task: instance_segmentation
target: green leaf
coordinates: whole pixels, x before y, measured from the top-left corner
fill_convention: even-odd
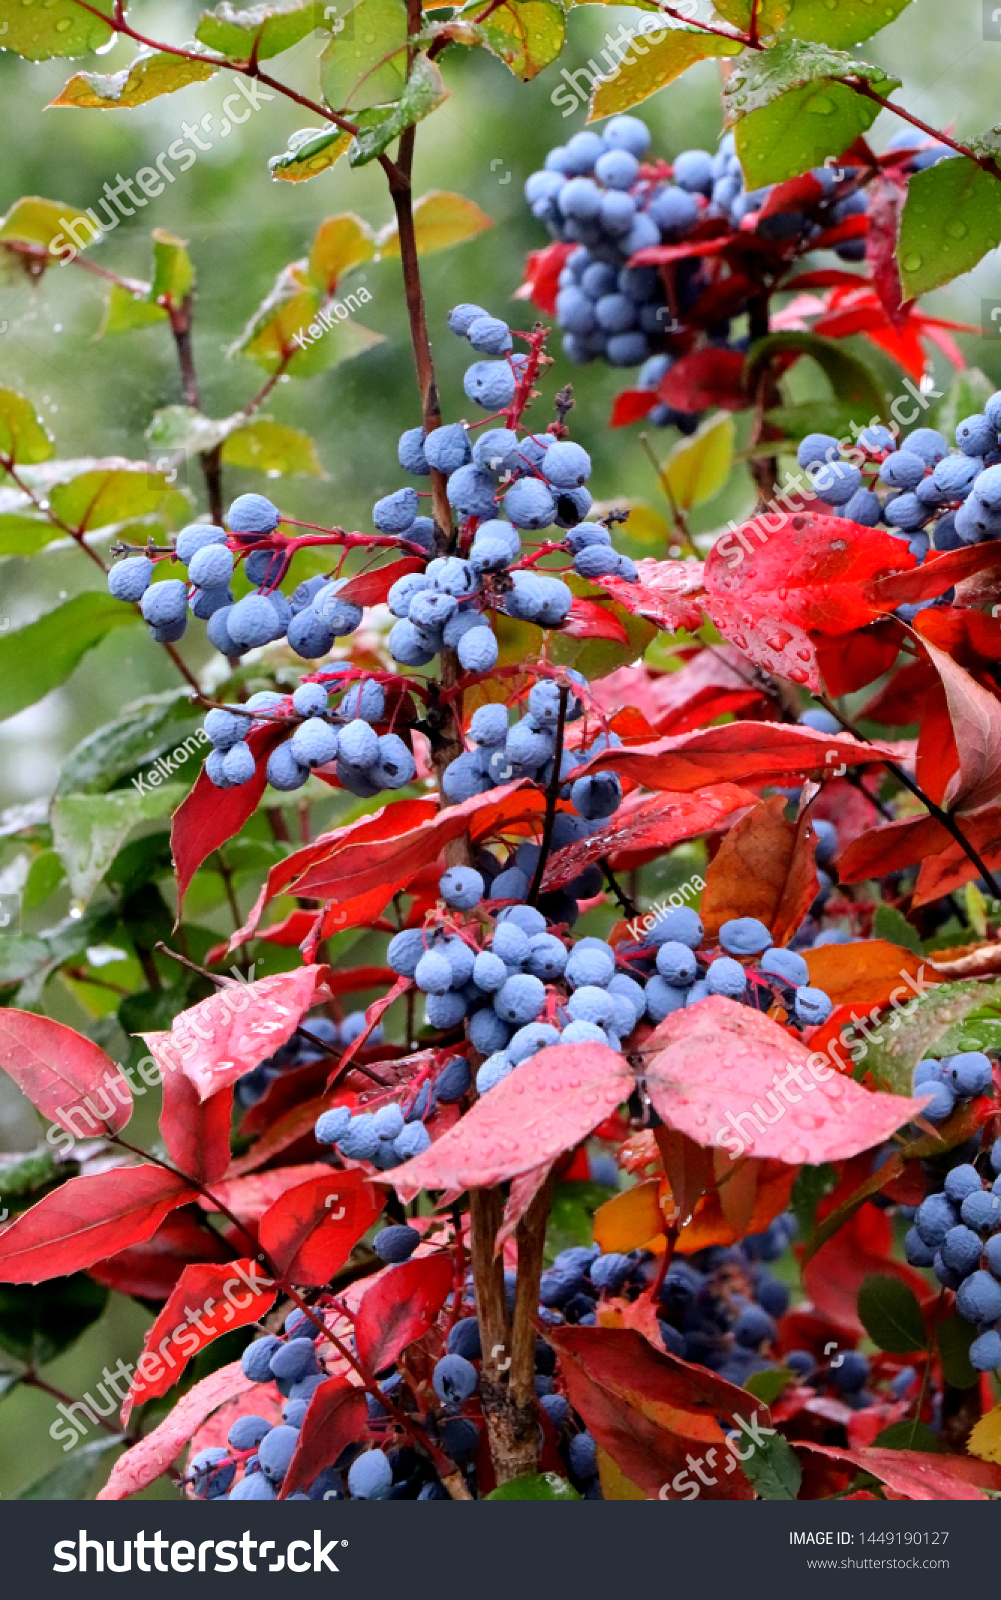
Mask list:
[[[832,399],[805,401],[772,407],[765,414],[765,420],[778,429],[791,441],[800,441],[812,432],[825,432],[836,438],[850,437],[850,423],[857,420],[851,408],[843,405]]]
[[[262,417],[228,435],[222,449],[221,458],[225,465],[266,472],[270,474],[326,476],[318,458],[314,440],[303,431]]]
[[[53,485],[49,499],[52,509],[64,524],[82,533],[129,519],[162,515],[169,524],[187,515],[190,502],[185,494],[167,484],[162,474],[151,472],[146,464],[112,460],[78,474],[67,481]]]
[[[678,440],[661,467],[675,505],[687,511],[712,499],[726,483],[732,466],[734,443],[734,424],[732,416],[726,412],[718,412],[701,423],[692,436]]]
[[[888,1426],[880,1432],[872,1442],[872,1448],[912,1450],[930,1453],[945,1453],[943,1446],[927,1424],[915,1418],[902,1420]]]
[[[0,722],[16,714],[66,681],[84,655],[116,628],[137,623],[140,619],[136,610],[116,600],[107,593],[88,591],[73,597],[31,623],[0,637]]]
[[[148,291],[126,289],[121,284],[112,284],[106,301],[104,317],[95,337],[102,338],[132,331],[168,321],[168,314],[165,309],[151,302]]]
[[[757,341],[749,350],[745,368],[745,380],[752,385],[760,366],[775,355],[796,351],[813,359],[822,369],[838,399],[851,409],[855,419],[867,421],[870,416],[880,416],[885,412],[886,398],[875,375],[862,361],[847,352],[839,343],[808,332],[789,331],[770,334]]]
[[[505,0],[504,4],[489,14],[489,22],[481,28],[483,46],[504,62],[515,76],[526,82],[534,78],[560,54],[566,38],[566,13],[563,6],[550,0]],[[474,3],[458,14],[456,21],[470,20],[483,13],[483,7]]]
[[[243,412],[226,419],[209,419],[190,406],[175,404],[163,408],[155,413],[145,433],[145,438],[153,451],[168,454],[182,450],[189,456],[209,451],[217,447],[244,418]]]
[[[472,201],[459,194],[442,191],[431,191],[417,198],[413,206],[414,231],[418,255],[423,256],[467,241],[494,225],[493,220]],[[398,227],[395,219],[376,236],[378,259],[398,256],[400,252]]]
[[[327,323],[319,320],[325,296],[309,275],[306,262],[297,262],[283,269],[273,289],[230,350],[240,352],[271,372],[281,367],[292,376],[308,377],[351,358],[383,340],[383,336],[369,330],[350,317],[337,320],[332,313]],[[366,290],[359,290],[359,297],[366,301],[371,297]]]
[[[1001,1021],[994,1018],[984,1018],[968,1017],[958,1028],[950,1031],[950,1048],[954,1054],[969,1051],[981,1051],[1001,1054]]]
[[[817,1206],[835,1186],[837,1179],[834,1167],[827,1163],[816,1166],[804,1165],[799,1170],[794,1181],[790,1204],[798,1223],[801,1237],[808,1237],[815,1228]]]
[[[13,1498],[20,1500],[68,1501],[89,1499],[97,1469],[109,1451],[121,1449],[126,1442],[123,1435],[99,1437],[87,1443],[76,1445],[59,1464]]]
[[[0,1374],[0,1399],[2,1399],[16,1387],[21,1380],[19,1375],[15,1373],[5,1372]]]
[[[5,241],[42,246],[56,259],[64,249],[74,250],[66,237],[71,228],[78,242],[74,248],[78,251],[101,239],[102,233],[95,220],[75,206],[35,196],[27,196],[15,202],[0,227],[0,244]]]
[[[30,499],[19,492],[0,489],[0,559],[10,556],[34,554],[49,544],[63,537],[61,531],[54,526],[43,513],[30,510]],[[17,506],[17,510],[5,510],[6,506]]]
[[[20,985],[52,966],[52,955],[48,944],[44,941],[30,936],[18,935],[0,935],[0,988],[9,988]]]
[[[180,308],[194,286],[195,276],[193,264],[186,248],[187,241],[178,238],[165,230],[157,228],[153,230],[152,236],[154,248],[154,272],[150,297],[155,301],[165,301],[175,308]]]
[[[779,31],[795,35],[799,40],[819,42],[837,48],[848,49],[884,28],[904,11],[910,0],[850,0],[790,0],[759,0],[757,13],[759,37],[766,37]],[[746,32],[750,25],[752,0],[716,0],[715,9],[723,19]]]
[[[744,1382],[743,1387],[767,1406],[771,1406],[788,1386],[798,1382],[796,1374],[790,1370],[780,1367],[754,1373]]]
[[[621,64],[610,74],[595,81],[588,111],[588,122],[628,110],[676,79],[696,63],[706,59],[738,56],[743,48],[742,41],[687,28],[671,28],[665,25],[657,29],[654,43],[647,29],[635,29],[631,35],[632,45],[626,50],[624,39]],[[637,41],[648,40],[645,50]]]
[[[31,465],[50,459],[54,453],[54,442],[28,398],[11,389],[0,387],[0,455],[15,465]]]
[[[790,178],[824,162],[825,157],[841,155],[874,121],[881,107],[834,79],[850,75],[868,80],[876,91],[885,96],[901,85],[898,79],[886,76],[882,69],[821,45],[791,40],[745,59],[732,71],[723,92],[726,126],[736,127],[736,148],[749,189]]]
[[[966,157],[945,159],[909,179],[897,253],[905,298],[917,297],[971,270],[987,253],[1001,244],[1001,182]]]
[[[189,688],[182,687],[135,701],[125,706],[118,717],[89,734],[63,758],[56,788],[56,796],[104,793],[145,763],[193,738],[196,742],[190,749],[204,748],[205,741],[197,738],[196,710],[191,705]]]
[[[320,79],[325,101],[332,109],[357,111],[398,101],[404,91],[407,74],[407,12],[405,0],[358,0],[344,15],[346,26],[326,44],[320,58]]]
[[[362,166],[377,158],[409,127],[426,117],[449,97],[437,66],[422,52],[415,57],[406,87],[399,101],[384,114],[375,110],[363,112],[357,120],[361,124],[359,134],[353,139],[350,151],[351,166]]]
[[[914,1066],[927,1056],[937,1058],[955,1051],[957,1047],[953,1040],[962,1036],[969,1013],[989,1005],[1001,1005],[1001,979],[989,983],[961,982],[941,985],[908,1002],[893,1016],[898,1025],[894,1031],[888,1022],[865,1047],[865,1053],[859,1060],[857,1071],[871,1073],[878,1088],[899,1094],[911,1094]]]
[[[128,67],[112,74],[81,72],[69,80],[57,98],[50,103],[50,108],[132,109],[195,83],[209,80],[225,63],[217,58],[197,60],[154,49],[141,49]],[[166,180],[152,168],[142,168],[142,173],[151,172],[159,187],[154,193],[162,192]]]
[[[881,1275],[871,1275],[865,1279],[859,1290],[857,1300],[858,1315],[869,1336],[880,1349],[891,1353],[902,1354],[925,1349],[927,1342],[921,1310],[914,1290],[897,1278]]]
[[[935,1338],[945,1380],[953,1388],[968,1389],[979,1383],[980,1375],[972,1366],[969,1360],[969,1348],[979,1332],[977,1327],[958,1315],[951,1315],[938,1325]]]
[[[54,1178],[56,1171],[53,1149],[43,1143],[30,1153],[15,1152],[0,1154],[0,1194],[6,1199],[24,1197],[49,1184]]]
[[[758,1497],[764,1500],[791,1501],[797,1498],[802,1476],[802,1470],[796,1455],[783,1435],[776,1432],[765,1437],[741,1463],[741,1469],[752,1484]]]
[[[0,1284],[0,1347],[25,1364],[46,1365],[70,1346],[103,1314],[110,1292],[84,1273],[77,1273],[36,1285]]]
[[[196,32],[196,38],[210,48],[232,58],[248,60],[256,45],[256,59],[264,60],[290,49],[317,28],[318,9],[313,0],[286,0],[273,4],[260,4],[241,10],[224,0],[211,11],[202,14]]]
[[[55,57],[72,58],[89,54],[108,44],[113,37],[113,29],[102,18],[113,14],[113,0],[94,0],[89,10],[85,10],[73,0],[52,0],[48,6],[26,7],[22,0],[0,0],[0,35],[3,49],[13,51],[28,60],[38,62]]]
[[[563,1501],[580,1500],[581,1496],[566,1479],[553,1472],[527,1474],[508,1482],[489,1492],[483,1499],[490,1501],[534,1500],[539,1501]]]
[[[882,904],[876,910],[873,929],[874,936],[910,950],[916,954],[921,954],[921,940],[918,933],[897,908]]]
[[[320,129],[303,129],[289,137],[287,150],[269,159],[269,169],[273,179],[294,182],[305,181],[334,166],[337,161],[349,148],[352,136],[328,125]]]
[[[181,782],[165,783],[163,771],[153,766],[148,772],[149,790],[141,793],[137,788],[116,790],[103,794],[61,795],[54,800],[51,812],[54,846],[65,866],[71,892],[77,907],[86,905],[132,829],[140,823],[168,814],[180,803],[190,786]],[[200,755],[201,746],[194,740],[196,754]]]
[[[22,911],[27,912],[33,910],[44,903],[63,880],[65,876],[64,868],[56,852],[50,849],[41,851],[33,860],[22,893]],[[4,1192],[0,1185],[0,1193]]]

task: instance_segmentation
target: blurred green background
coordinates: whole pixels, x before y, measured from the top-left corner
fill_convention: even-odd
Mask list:
[[[304,254],[323,217],[350,209],[380,228],[393,214],[378,165],[354,173],[346,163],[302,185],[271,183],[266,162],[307,119],[298,107],[277,97],[204,154],[159,197],[87,253],[87,259],[125,275],[149,276],[149,229],[164,228],[187,240],[198,275],[194,348],[205,413],[220,418],[245,404],[264,376],[251,361],[225,354],[286,263]],[[585,65],[606,32],[640,19],[629,7],[575,9],[564,56],[528,86],[483,53],[451,50],[443,63],[452,98],[417,132],[416,190],[456,190],[476,201],[497,225],[470,243],[427,259],[424,280],[445,419],[468,412],[460,384],[469,349],[444,330],[447,309],[461,299],[474,300],[526,327],[532,313],[509,305],[527,251],[547,242],[521,201],[522,184],[552,146],[583,125],[584,111],[565,119],[549,100],[561,71]],[[0,283],[0,383],[30,395],[55,436],[60,457],[145,457],[144,430],[156,409],[180,401],[176,356],[166,326],[96,340],[106,294],[99,277],[75,267],[53,267],[36,283],[22,276]],[[396,437],[419,420],[398,264],[390,260],[352,275],[372,294],[359,319],[385,338],[375,349],[312,379],[280,381],[266,405],[269,416],[312,433],[327,478],[294,477],[269,487],[258,473],[227,471],[224,496],[266,488],[292,517],[365,529],[373,500],[399,486]],[[42,195],[84,208],[95,204],[104,183],[150,164],[190,124],[212,112],[217,127],[231,83],[225,75],[134,111],[44,110],[74,69],[114,71],[131,59],[132,47],[120,42],[98,62],[30,64],[0,52],[0,214],[22,195]],[[133,698],[178,685],[167,656],[137,627],[116,632],[86,658],[68,684],[0,727],[0,807],[47,798],[55,786],[61,756]],[[918,0],[861,52],[904,78],[900,100],[934,125],[971,135],[996,121],[1001,44],[983,41],[980,0]],[[596,365],[580,372],[558,361],[535,412],[544,427],[551,393],[571,378],[578,396],[572,432],[593,453],[595,498],[657,498],[656,480],[635,430],[607,431],[611,400],[625,376]],[[0,623],[17,628],[83,588],[101,588],[101,575],[77,550],[54,547],[40,556],[3,562]],[[693,145],[714,146],[719,130],[717,68],[707,62],[640,108],[664,157]],[[20,1389],[4,1401],[0,1448],[0,1493],[6,1499],[62,1457],[48,1434],[54,1400]],[[135,1303],[113,1295],[108,1310],[78,1345],[45,1370],[52,1383],[79,1395],[122,1355],[134,1356],[147,1316]],[[1001,298],[995,255],[972,274],[929,299],[928,309],[981,327],[982,301]],[[143,2],[129,11],[135,25],[175,43],[192,36],[200,6]],[[37,1137],[33,1115],[4,1079],[0,1102],[0,1150],[28,1149]],[[750,481],[740,466],[719,496],[695,516],[697,530],[717,527],[750,506]],[[311,38],[270,66],[283,79],[312,95],[321,40]],[[1001,385],[1001,342],[960,334],[966,356]],[[0,892],[17,885],[19,848],[0,838]],[[181,649],[196,669],[208,659],[203,630],[192,628]],[[870,136],[878,150],[901,125],[884,113]],[[206,508],[197,466],[187,471],[197,512]],[[951,369],[937,353],[930,367],[940,389]],[[652,441],[661,456],[677,436],[666,432]]]

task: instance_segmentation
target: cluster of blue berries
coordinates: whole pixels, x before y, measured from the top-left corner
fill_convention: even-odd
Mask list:
[[[1001,1138],[987,1150],[967,1152],[973,1159],[958,1162],[946,1173],[943,1188],[928,1195],[913,1215],[913,1224],[905,1239],[906,1258],[913,1267],[932,1268],[939,1283],[956,1292],[956,1311],[978,1331],[969,1348],[969,1360],[976,1371],[989,1372],[1001,1369]],[[949,1100],[954,1104],[953,1087],[964,1098],[987,1092],[991,1083],[990,1063],[979,1052],[973,1052],[940,1062],[921,1062],[915,1074],[915,1094],[934,1084],[935,1099],[923,1113],[937,1121],[945,1114],[936,1103],[943,1087],[949,1086]]]
[[[807,473],[819,498],[849,520],[870,528],[882,522],[892,533],[907,541],[911,553],[922,563],[931,548],[942,552],[1001,537],[1001,390],[989,398],[984,411],[965,418],[955,429],[955,451],[935,428],[920,427],[898,442],[888,428],[872,424],[858,436],[858,446],[844,452],[835,438],[821,433],[808,435],[800,444],[796,459]]]
[[[556,241],[578,246],[569,255],[559,281],[557,321],[564,334],[564,353],[580,364],[601,357],[614,367],[642,367],[638,387],[656,390],[676,357],[690,351],[695,333],[703,332],[709,345],[746,350],[748,339],[732,337],[732,320],[748,308],[731,300],[723,315],[712,307],[713,264],[697,254],[671,263],[665,278],[657,266],[629,264],[637,252],[661,245],[679,245],[699,229],[698,237],[712,237],[723,226],[755,236],[756,246],[785,260],[810,250],[823,233],[868,210],[862,169],[847,166],[815,168],[816,194],[771,209],[767,204],[775,186],[747,192],[732,133],[724,135],[715,154],[700,148],[685,150],[669,165],[650,156],[651,135],[645,123],[633,116],[616,116],[599,131],[583,130],[549,153],[543,170],[531,174],[525,185],[525,199]],[[690,433],[700,419],[662,403],[649,413],[654,425],[673,424]],[[834,243],[835,254],[848,262],[865,258],[865,238],[850,238]],[[905,164],[910,171],[932,163],[949,153],[938,147],[919,151]],[[926,140],[909,130],[889,148],[910,149]]]
[[[349,1012],[339,1023],[324,1014],[305,1017],[301,1025],[307,1033],[297,1032],[275,1052],[237,1080],[235,1091],[237,1102],[245,1110],[260,1099],[274,1080],[298,1069],[329,1058],[328,1050],[344,1050],[362,1033],[366,1025],[365,1013],[360,1010]],[[367,1043],[370,1048],[383,1043],[383,1029],[379,1023],[370,1032]]]

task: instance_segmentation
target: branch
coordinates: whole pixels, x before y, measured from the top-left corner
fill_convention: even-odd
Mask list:
[[[970,147],[958,142],[945,132],[937,130],[909,111],[876,92],[866,80],[852,77],[834,79],[917,128],[936,141],[972,161],[997,180],[1001,181],[1001,167],[993,157],[979,155]]]
[[[537,902],[551,846],[558,797],[561,784],[561,771],[566,715],[570,692],[569,685],[561,685],[559,692],[559,708],[553,762],[553,770],[547,790],[545,819],[540,851],[526,903],[534,906]]]

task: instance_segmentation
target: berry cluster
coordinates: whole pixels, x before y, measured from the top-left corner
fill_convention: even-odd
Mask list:
[[[868,211],[863,169],[849,165],[819,168],[793,183],[747,191],[732,134],[724,135],[715,154],[701,149],[686,149],[669,164],[650,155],[651,134],[645,124],[634,116],[617,116],[599,131],[583,130],[548,154],[544,169],[530,175],[525,186],[525,199],[556,241],[577,246],[567,258],[560,277],[556,308],[565,354],[578,364],[600,357],[616,368],[641,366],[638,387],[656,390],[678,356],[689,353],[698,334],[712,347],[746,350],[749,338],[733,336],[733,321],[748,309],[747,298],[773,282],[797,256],[829,245],[843,261],[865,259],[865,237],[845,237],[843,225]],[[633,259],[655,247],[705,243],[727,234],[745,236],[755,254],[758,284],[748,281],[745,299],[720,272],[718,259],[695,249],[665,264]],[[902,172],[916,171],[945,157],[949,151],[924,139],[910,130],[890,144],[890,161]],[[653,424],[693,431],[699,418],[661,402],[648,415]]]
[[[941,1285],[956,1292],[956,1311],[979,1330],[969,1349],[970,1364],[982,1373],[1001,1369],[1001,1142],[999,1138],[988,1151],[973,1150],[962,1152],[973,1157],[951,1167],[945,1176],[943,1188],[928,1195],[913,1214],[913,1224],[905,1239],[905,1253],[911,1266],[932,1268]],[[987,1056],[973,1052],[943,1060],[921,1062],[915,1073],[915,1093],[933,1085],[933,1098],[923,1115],[940,1121],[958,1097],[965,1099],[990,1091],[991,1069]]]
[[[859,434],[857,444],[843,451],[837,440],[820,432],[803,438],[797,453],[798,464],[807,472],[819,498],[849,520],[869,528],[883,522],[892,533],[907,541],[911,553],[922,563],[931,548],[942,552],[1001,536],[1001,390],[989,399],[984,410],[961,421],[955,430],[956,450],[952,452],[945,437],[935,429],[922,426],[897,442],[888,428],[873,424]],[[914,608],[904,608],[908,620]]]
[[[347,1049],[365,1029],[366,1019],[363,1010],[349,1012],[339,1023],[324,1014],[304,1017],[302,1025],[305,1032],[297,1031],[289,1041],[239,1079],[235,1088],[237,1103],[247,1109],[260,1099],[274,1080],[285,1074],[328,1058],[328,1051]],[[379,1023],[369,1033],[366,1043],[370,1048],[383,1043],[383,1029]]]

